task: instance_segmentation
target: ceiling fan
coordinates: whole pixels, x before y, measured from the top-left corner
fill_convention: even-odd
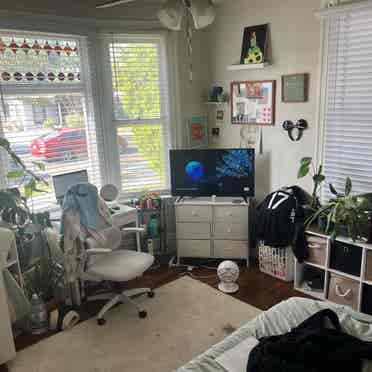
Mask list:
[[[196,29],[201,29],[213,23],[215,16],[215,12],[214,5],[222,2],[224,0],[166,0],[160,8],[158,12],[158,17],[161,23],[167,28],[176,31],[180,31],[182,28],[182,21],[184,17],[187,20],[191,18]],[[132,2],[137,0],[111,0],[96,5],[96,9],[112,7]]]

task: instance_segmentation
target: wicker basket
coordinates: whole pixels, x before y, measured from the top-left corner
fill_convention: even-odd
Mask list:
[[[283,248],[277,248],[269,246],[266,246],[260,242],[259,247],[259,267],[260,271],[270,275],[287,282],[293,281],[294,277],[294,256],[291,247]]]

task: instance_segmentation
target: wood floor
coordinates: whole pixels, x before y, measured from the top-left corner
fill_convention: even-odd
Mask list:
[[[257,264],[253,264],[248,270],[243,263],[240,267],[240,276],[238,281],[240,288],[238,292],[232,295],[236,298],[260,309],[265,310],[282,301],[294,296],[307,297],[302,294],[293,290],[293,283],[287,283],[260,272],[258,268]],[[167,264],[163,264],[154,269],[145,273],[143,277],[128,284],[128,288],[138,286],[149,286],[155,288],[159,287],[178,278],[183,275],[187,274],[187,268],[169,268]],[[215,270],[211,270],[207,268],[195,268],[191,273],[192,277],[200,280],[216,288],[218,283],[218,279]],[[16,349],[20,350],[54,334],[54,332],[49,332],[41,336],[35,336],[28,334],[22,334],[15,339]],[[79,309],[82,320],[88,319],[96,314],[102,303],[98,301],[84,306]],[[192,265],[197,265],[201,263],[193,260],[184,263]],[[5,372],[9,370],[5,366],[0,366],[0,372]],[[218,262],[208,263],[209,266],[216,266]]]

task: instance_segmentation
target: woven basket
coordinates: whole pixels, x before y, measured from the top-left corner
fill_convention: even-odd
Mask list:
[[[277,248],[265,245],[261,243],[259,245],[259,267],[260,271],[270,275],[287,282],[293,281],[294,277],[294,256],[291,247],[283,248]]]

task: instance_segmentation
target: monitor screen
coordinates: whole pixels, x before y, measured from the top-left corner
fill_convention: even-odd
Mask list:
[[[232,196],[253,197],[255,184],[255,154],[254,149],[207,149],[203,150],[170,150],[171,183],[172,195],[177,196]]]
[[[56,199],[59,200],[63,198],[67,190],[72,186],[78,183],[85,183],[89,182],[88,175],[86,170],[79,171],[73,172],[57,175],[52,177]]]

